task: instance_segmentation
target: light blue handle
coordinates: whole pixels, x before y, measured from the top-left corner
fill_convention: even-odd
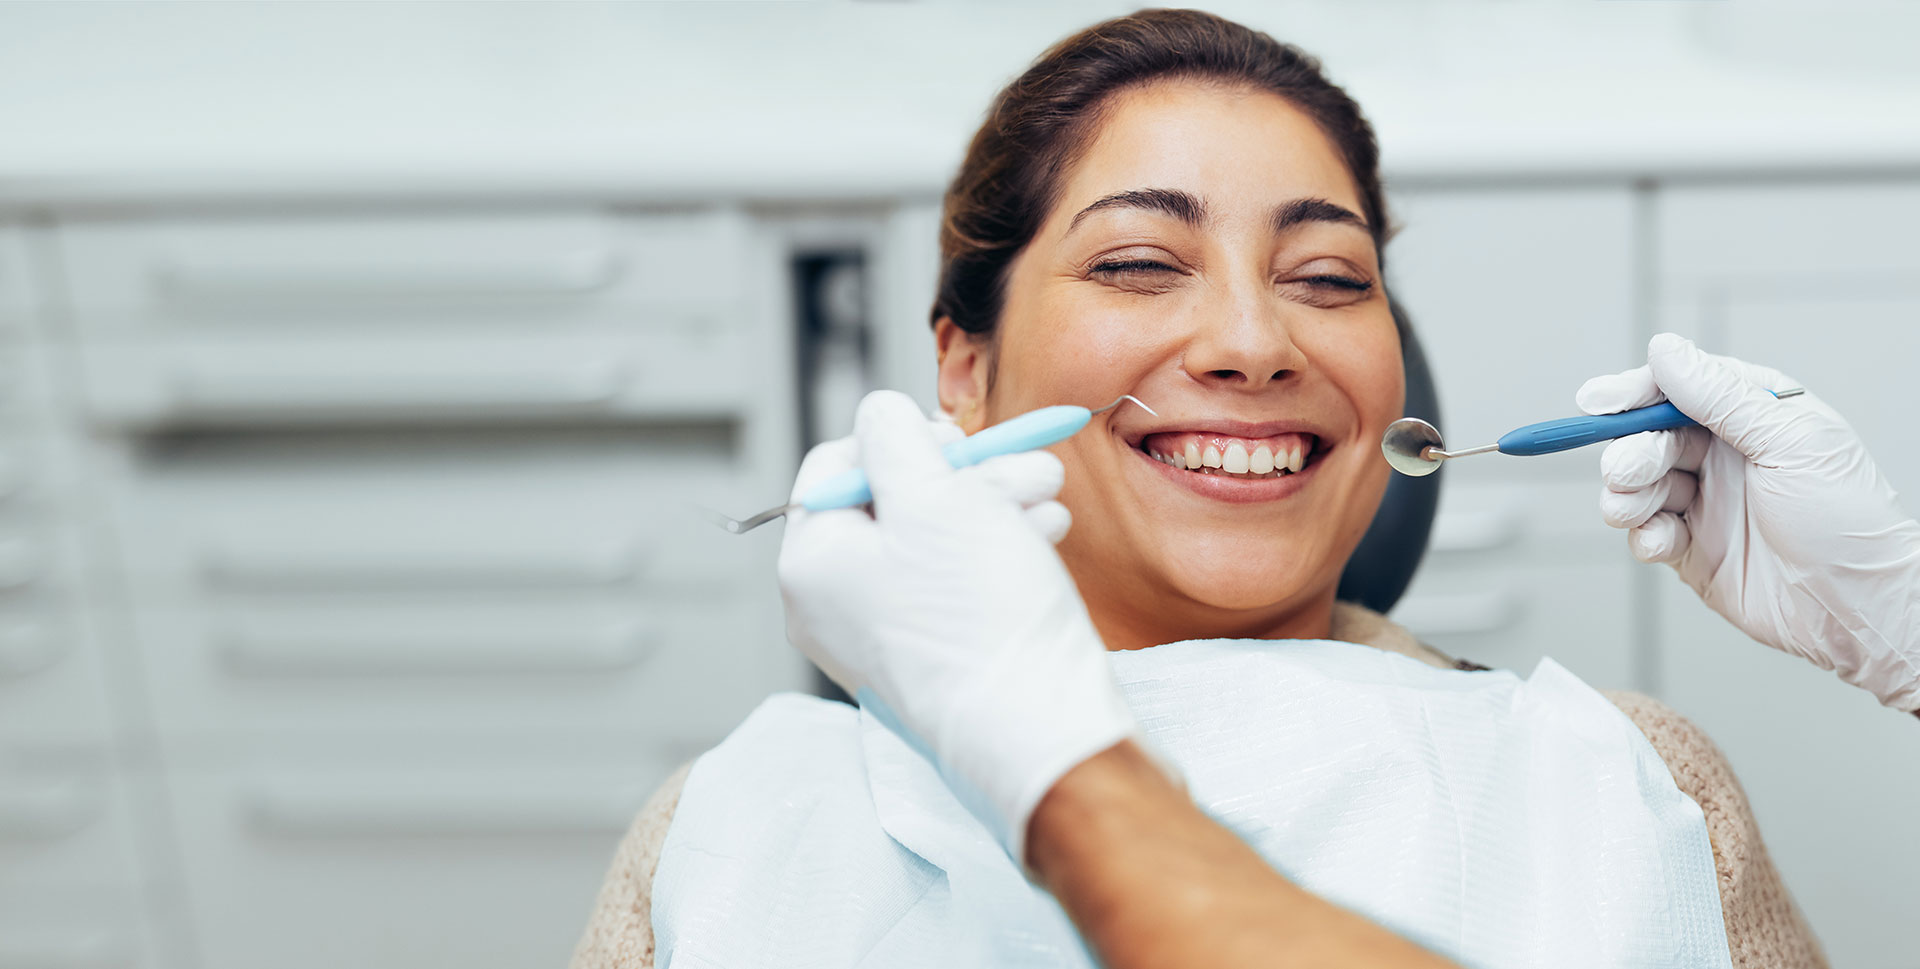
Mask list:
[[[1575,417],[1549,421],[1523,426],[1498,439],[1497,448],[1501,453],[1524,456],[1531,456],[1558,452],[1641,432],[1700,426],[1671,403],[1664,403],[1613,414]],[[1769,390],[1777,398],[1781,392]]]
[[[1056,405],[1037,409],[992,426],[944,447],[942,452],[951,466],[958,468],[974,465],[994,456],[1041,448],[1065,439],[1083,428],[1093,415],[1089,409],[1072,405]],[[856,467],[820,482],[803,496],[801,503],[809,512],[860,506],[873,500],[865,473]]]

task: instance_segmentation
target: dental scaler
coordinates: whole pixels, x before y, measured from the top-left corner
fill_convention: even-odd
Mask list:
[[[1671,403],[1667,402],[1613,414],[1572,417],[1533,424],[1513,430],[1492,444],[1458,450],[1445,450],[1440,432],[1427,421],[1409,417],[1393,422],[1383,436],[1381,447],[1386,460],[1396,470],[1409,476],[1423,476],[1436,471],[1444,460],[1497,451],[1509,455],[1532,456],[1563,451],[1642,432],[1700,426]],[[1801,387],[1769,392],[1781,400],[1805,393]]]
[[[1129,401],[1157,416],[1151,407],[1131,395],[1123,395],[1103,407],[1091,410],[1075,405],[1048,406],[1024,413],[945,446],[942,453],[953,468],[975,465],[991,457],[1042,448],[1068,438],[1088,424],[1092,417]],[[863,470],[854,467],[831,477],[810,488],[800,501],[772,508],[740,521],[712,511],[707,512],[714,522],[731,533],[741,534],[797,509],[819,511],[855,507],[871,502],[873,497]]]

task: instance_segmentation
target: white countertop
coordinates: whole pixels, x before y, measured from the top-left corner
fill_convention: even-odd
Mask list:
[[[818,198],[937,194],[995,90],[1052,41],[1124,6],[1093,2],[1066,4],[0,4],[0,205],[292,198],[521,196]],[[1920,64],[1903,45],[1920,31],[1920,7],[1828,5],[1816,20],[1791,8],[1743,3],[1363,4],[1229,2],[1213,7],[1317,53],[1375,121],[1389,178],[1396,181],[1669,178],[1851,173],[1920,175]]]

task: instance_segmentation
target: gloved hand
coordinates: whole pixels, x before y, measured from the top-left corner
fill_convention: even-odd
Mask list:
[[[959,436],[958,428],[935,426],[902,393],[876,390],[859,404],[855,437],[821,444],[808,453],[796,480],[794,499],[823,478],[857,465],[864,468],[874,495],[873,510],[796,511],[788,518],[778,566],[790,640],[852,695],[877,696],[934,760],[957,794],[1023,865],[1027,822],[1037,802],[1070,767],[1139,732],[1113,682],[1101,640],[1069,575],[1052,546],[1067,531],[1068,511],[1054,500],[1065,475],[1059,459],[1044,450],[1004,455],[956,472],[940,453],[942,444]]]
[[[1630,550],[1642,561],[1667,563],[1714,610],[1763,643],[1806,658],[1904,712],[1920,708],[1920,525],[1899,506],[1896,494],[1845,420],[1811,393],[1779,400],[1767,393],[1800,386],[1776,370],[1704,353],[1682,337],[1661,333],[1649,343],[1648,365],[1590,380],[1577,392],[1577,404],[1589,414],[1610,413],[1669,401],[1704,427],[1651,432],[1615,439],[1602,454],[1601,514],[1610,525],[1629,529]]]

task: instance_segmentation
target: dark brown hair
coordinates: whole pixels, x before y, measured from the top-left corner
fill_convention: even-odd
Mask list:
[[[1276,93],[1312,118],[1338,149],[1359,190],[1364,215],[1378,250],[1384,246],[1387,223],[1374,133],[1355,102],[1323,76],[1317,59],[1268,35],[1203,11],[1150,9],[1097,24],[1056,44],[996,97],[945,197],[940,243],[942,265],[932,318],[949,317],[965,332],[989,335],[998,323],[1008,266],[1033,236],[1057,200],[1062,176],[1082,151],[1108,99],[1120,91],[1156,80],[1179,79],[1212,81]]]

